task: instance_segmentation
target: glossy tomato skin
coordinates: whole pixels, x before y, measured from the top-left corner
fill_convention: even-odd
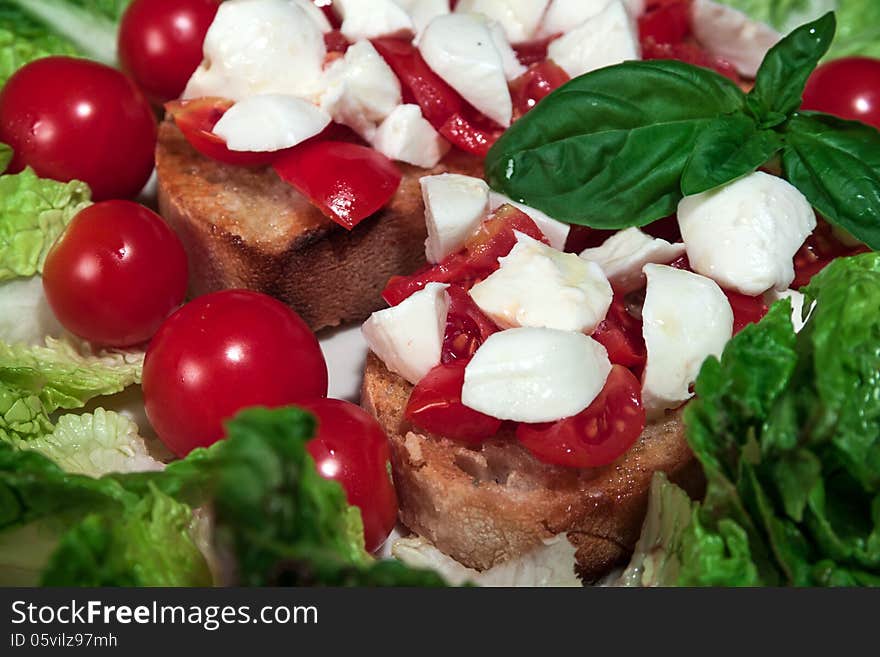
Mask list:
[[[14,158],[9,168],[13,173],[29,165],[41,176],[63,181],[77,179],[89,183],[94,201],[134,197],[144,186],[152,172],[157,131],[155,118],[147,100],[130,79],[115,69],[88,60],[65,57],[47,57],[27,64],[14,74],[0,92],[0,140],[14,148]]]
[[[148,347],[143,372],[143,385],[146,413],[161,440],[175,454],[182,457],[195,448],[212,444],[224,436],[223,423],[244,408],[252,406],[277,407],[327,395],[327,368],[317,340],[305,323],[292,309],[269,296],[248,290],[226,290],[199,297],[182,307],[164,322]]]
[[[118,39],[118,52],[122,67],[135,81],[151,102],[158,104],[179,97],[192,74],[202,60],[202,44],[219,5],[219,0],[135,0],[127,9],[121,20]]]
[[[78,213],[47,255],[43,273],[43,283],[48,302],[59,321],[73,333],[98,345],[120,347],[142,343],[151,338],[168,315],[183,302],[187,286],[187,258],[178,237],[156,213],[132,201],[106,201],[88,207]]]
[[[519,424],[516,434],[517,438],[537,459],[551,464],[575,468],[598,467],[610,464],[625,453],[635,443],[645,426],[646,414],[641,402],[641,383],[629,370],[619,365],[614,365],[603,389],[590,406],[577,415],[551,423],[537,424]]]
[[[864,57],[850,57],[831,61],[820,66],[813,72],[808,80],[803,97],[803,109],[825,112],[845,119],[862,121],[880,130],[880,59]]]
[[[306,141],[284,151],[274,160],[273,167],[280,178],[295,188],[312,202],[327,217],[349,230],[380,209],[391,199],[400,184],[401,174],[393,162],[381,153],[369,147],[343,141]]]
[[[463,360],[456,360],[435,367],[422,378],[413,390],[405,410],[405,416],[416,428],[466,444],[474,446],[478,445],[498,432],[502,424],[500,420],[467,407],[460,401],[467,361]]]
[[[345,491],[348,503],[360,509],[364,527],[366,549],[372,552],[382,545],[396,524],[398,505],[389,470],[390,456],[387,437],[375,419],[356,405],[344,401],[323,398],[297,404],[315,415],[317,422],[316,435],[306,446],[315,461],[317,470],[323,477],[339,482]]]
[[[466,291],[458,285],[451,285],[446,289],[449,299],[449,303],[443,343],[441,353],[441,363],[447,363],[458,360],[469,360],[481,345],[493,334],[500,329],[484,314]]]

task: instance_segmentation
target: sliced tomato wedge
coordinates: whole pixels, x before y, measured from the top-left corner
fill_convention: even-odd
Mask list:
[[[646,4],[645,10],[638,18],[639,35],[641,40],[653,39],[654,42],[674,44],[683,42],[692,32],[691,14],[692,8],[692,0],[652,0]]]
[[[556,465],[579,468],[596,467],[610,464],[626,452],[635,443],[645,426],[646,414],[641,402],[640,383],[633,373],[621,365],[614,365],[602,391],[588,407],[577,415],[551,423],[535,424],[520,424],[515,435],[522,445],[541,461]]]
[[[412,392],[405,411],[405,416],[413,425],[422,430],[470,445],[477,445],[496,434],[501,427],[502,421],[464,406],[461,400],[461,394],[467,360],[456,360],[435,367],[416,385]]]
[[[624,299],[619,295],[615,295],[606,317],[599,325],[591,336],[605,347],[611,362],[631,369],[640,374],[645,365],[647,356],[642,330],[642,322],[628,312]]]
[[[734,335],[741,331],[744,327],[750,324],[759,322],[768,312],[768,307],[764,300],[762,295],[756,296],[749,296],[735,291],[723,290],[730,304],[734,316],[733,331]]]
[[[514,116],[517,118],[523,115],[533,108],[539,101],[570,80],[567,73],[552,61],[548,60],[533,64],[524,74],[514,80],[510,86],[514,109]]]
[[[814,232],[810,235],[797,253],[794,258],[795,278],[791,286],[795,289],[806,286],[815,275],[836,258],[851,256],[871,250],[866,245],[847,246],[835,237],[830,224],[820,218]]]
[[[454,114],[462,114],[465,104],[460,95],[428,66],[421,56],[417,48],[408,41],[394,38],[372,39],[372,44],[389,65],[401,81],[404,101],[418,103],[424,117],[435,129],[440,130]]]
[[[511,205],[501,205],[467,241],[462,251],[449,256],[436,265],[429,265],[409,276],[393,276],[381,295],[393,307],[430,282],[455,283],[467,290],[497,269],[499,258],[507,255],[516,243],[515,230],[546,243],[546,239],[541,231],[530,217]]]
[[[463,113],[455,113],[449,117],[445,123],[437,131],[454,146],[463,151],[485,158],[489,150],[505,131],[502,127],[496,126],[481,127],[477,121],[467,118]]]
[[[308,141],[290,149],[275,160],[273,167],[280,177],[310,199],[327,217],[349,230],[384,206],[397,190],[401,179],[400,171],[387,157],[368,147],[342,141]]]
[[[213,128],[227,110],[233,105],[233,101],[221,98],[207,97],[195,99],[171,101],[165,104],[165,108],[190,144],[201,154],[218,161],[233,165],[250,167],[265,166],[273,162],[282,151],[265,152],[233,151],[228,149],[224,140],[212,132]]]
[[[527,67],[545,61],[548,56],[548,52],[549,44],[561,35],[561,32],[541,39],[537,39],[513,45],[514,50],[520,63]]]
[[[447,316],[441,359],[441,363],[447,363],[457,360],[469,360],[488,337],[500,329],[482,312],[467,292],[461,287],[457,285],[451,285],[446,290],[450,298],[450,303]]]
[[[324,40],[326,49],[328,53],[345,53],[350,45],[350,44],[346,37],[338,29],[334,29],[324,34]]]
[[[667,59],[680,61],[713,70],[737,83],[742,84],[743,80],[732,64],[721,58],[713,56],[694,43],[685,42],[672,44],[668,43],[659,43],[650,38],[641,42],[643,60]]]

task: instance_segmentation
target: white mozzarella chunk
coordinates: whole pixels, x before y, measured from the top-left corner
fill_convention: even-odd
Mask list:
[[[516,231],[517,242],[508,255],[499,259],[500,268],[471,289],[470,295],[478,306],[502,328],[529,326],[590,333],[604,319],[612,300],[612,289],[601,269],[596,263],[586,261],[573,254],[564,253]]]
[[[552,0],[549,5],[536,34],[537,38],[544,38],[565,33],[577,27],[590,18],[600,13],[609,5],[612,0]]]
[[[336,122],[349,126],[368,141],[372,139],[378,126],[401,103],[401,88],[399,80],[390,67],[368,40],[362,40],[350,46],[342,59],[337,59],[327,70],[325,76],[325,88],[320,101],[322,108],[329,113]]]
[[[548,57],[565,70],[568,75],[573,78],[594,70],[626,61],[638,59],[640,54],[637,29],[620,0],[613,0],[601,12],[589,18],[576,28],[550,43],[548,50]]]
[[[489,205],[489,187],[482,179],[456,174],[445,173],[421,178],[420,183],[425,209],[425,218],[428,235],[425,243],[427,260],[431,263],[438,263],[445,257],[459,250],[464,244],[466,240],[477,228],[488,213]]]
[[[678,207],[678,220],[692,270],[716,280],[722,287],[752,296],[760,294],[771,288],[782,290],[788,288],[794,277],[793,256],[816,226],[815,214],[803,194],[785,180],[762,172],[755,172],[711,191],[683,198]]]
[[[533,423],[553,421],[576,415],[590,405],[603,388],[611,367],[605,348],[594,340],[580,333],[543,328],[518,328],[495,333],[480,346],[465,369],[462,401],[465,406],[499,419]]]
[[[362,333],[369,347],[383,362],[389,370],[398,374],[415,385],[434,367],[440,363],[449,303],[446,284],[428,283],[425,288],[413,294],[396,306],[375,312],[362,326]]]
[[[667,264],[685,253],[685,247],[683,243],[672,244],[665,240],[652,237],[633,227],[618,232],[606,240],[601,246],[587,249],[580,253],[580,257],[598,263],[616,291],[626,293],[643,287],[645,283],[643,268],[646,264]]]
[[[330,122],[331,118],[327,113],[309,101],[292,96],[273,94],[251,96],[232,105],[214,126],[213,133],[224,139],[228,148],[233,151],[252,151],[263,152],[280,150],[294,146],[320,133]]]
[[[489,28],[493,43],[498,51],[501,58],[505,75],[508,81],[514,80],[527,71],[527,68],[520,62],[516,53],[510,44],[501,26],[498,22],[493,21],[489,23]]]
[[[467,101],[485,115],[503,127],[510,126],[512,114],[512,104],[502,57],[494,43],[487,21],[479,16],[467,14],[450,14],[435,18],[422,33],[419,43],[419,50],[427,65],[449,84]]]
[[[423,116],[419,105],[405,104],[397,106],[380,125],[372,140],[373,147],[391,159],[426,168],[435,167],[451,147]]]
[[[417,35],[419,35],[435,17],[450,13],[450,4],[449,0],[396,0],[397,4],[407,11],[413,24],[414,29]]]
[[[710,53],[732,63],[740,74],[754,79],[760,65],[768,51],[780,40],[782,35],[766,24],[751,19],[746,14],[731,7],[707,0],[694,0],[692,7],[692,23],[695,37]]]
[[[505,195],[492,191],[490,195],[490,212],[494,212],[498,208],[505,204],[510,204],[529,216],[543,233],[551,247],[560,251],[564,248],[572,226],[554,219],[539,210],[514,201]]]
[[[333,7],[343,20],[340,30],[344,36],[353,41],[388,36],[392,36],[414,31],[413,23],[406,11],[397,3],[392,0],[334,0]]]
[[[311,0],[292,0],[295,4],[301,8],[323,33],[331,32],[333,28],[327,17],[321,9]]]
[[[326,50],[322,32],[302,8],[286,0],[230,0],[221,4],[204,40],[203,48],[204,60],[191,77],[183,94],[183,98],[214,96],[237,100],[256,94],[285,94],[316,100],[322,86],[323,66]]]
[[[791,309],[791,320],[795,333],[799,333],[803,328],[815,308],[816,302],[813,301],[805,317],[803,309],[805,298],[801,292],[791,289],[781,291],[771,290],[764,294],[764,299],[767,304],[771,304],[778,300],[786,298],[790,299]]]
[[[726,296],[715,282],[701,275],[663,265],[647,264],[644,269],[647,279],[646,295],[642,312],[644,337],[647,350],[647,360],[643,379],[642,400],[647,410],[653,413],[678,406],[692,396],[690,386],[694,382],[704,360],[710,356],[720,356],[726,343],[732,337],[733,314]]]
[[[468,13],[478,13],[500,23],[509,41],[515,43],[527,41],[533,38],[543,15],[548,4],[548,0],[460,0],[456,6],[455,12]]]

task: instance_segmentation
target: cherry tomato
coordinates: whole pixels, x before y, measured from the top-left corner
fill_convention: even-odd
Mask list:
[[[461,394],[467,360],[456,360],[435,367],[414,387],[405,410],[405,417],[419,429],[470,445],[477,445],[496,434],[501,427],[502,421],[464,406],[461,400]]]
[[[232,105],[232,101],[219,98],[206,97],[189,100],[167,102],[165,108],[188,142],[201,154],[212,159],[232,165],[253,167],[269,165],[282,151],[266,152],[234,151],[228,149],[224,140],[211,131],[223,115]]]
[[[376,420],[358,406],[344,401],[322,398],[297,404],[315,415],[317,422],[316,436],[307,444],[307,449],[314,460],[319,474],[342,485],[349,503],[359,508],[364,525],[365,543],[367,551],[374,551],[384,543],[396,523],[398,509],[396,496],[389,470],[390,457],[387,437]]]
[[[328,53],[345,53],[350,45],[350,44],[346,37],[337,29],[324,34],[324,40],[326,49]]]
[[[14,173],[29,165],[41,176],[63,181],[82,180],[91,187],[93,200],[133,197],[142,189],[152,172],[157,129],[151,107],[142,94],[128,78],[117,70],[88,60],[65,57],[48,57],[31,62],[17,71],[0,91],[0,141],[12,147],[15,155],[8,170]]]
[[[467,241],[462,251],[449,256],[436,265],[429,265],[409,276],[395,276],[390,279],[382,295],[386,302],[393,306],[407,298],[413,293],[425,287],[428,282],[456,283],[467,290],[498,268],[498,258],[508,255],[516,242],[515,230],[547,243],[546,238],[531,218],[511,205],[503,205],[496,210]]]
[[[439,130],[453,115],[462,113],[465,103],[459,94],[432,70],[423,60],[417,48],[408,41],[391,38],[372,39],[374,46],[401,81],[404,102],[419,104],[425,119],[431,123],[434,128]]]
[[[536,424],[519,424],[516,434],[517,439],[539,460],[556,465],[581,468],[603,466],[611,463],[627,451],[635,443],[645,426],[646,414],[641,402],[639,380],[625,367],[614,364],[603,389],[593,402],[578,415],[552,423]]]
[[[750,296],[733,291],[726,290],[722,290],[726,296],[733,312],[733,334],[736,334],[749,324],[756,323],[760,321],[768,312],[768,307],[761,295],[757,296]]]
[[[160,104],[180,96],[192,74],[201,62],[203,41],[219,6],[219,0],[134,0],[125,12],[121,20],[118,38],[119,59],[123,69],[133,78],[151,102]]]
[[[400,172],[391,160],[371,148],[347,142],[331,141],[308,141],[286,151],[275,160],[273,166],[279,177],[304,195],[329,218],[349,230],[384,206],[392,197],[398,188],[401,178]]]
[[[143,373],[143,389],[147,416],[163,443],[175,454],[182,457],[195,448],[210,445],[223,437],[223,423],[241,409],[252,406],[277,407],[327,395],[327,367],[316,339],[303,320],[289,307],[266,295],[246,290],[226,290],[199,297],[182,307],[165,321],[148,346]]]
[[[78,213],[49,252],[44,265],[43,283],[48,302],[59,321],[72,333],[100,345],[122,347],[141,343],[151,338],[168,315],[183,302],[187,286],[187,258],[179,239],[161,218],[149,209],[130,201],[106,201],[88,207]]]
[[[544,38],[516,44],[512,46],[520,63],[528,67],[546,60],[548,56],[548,48],[550,43],[562,34],[555,34]]]
[[[450,116],[444,124],[438,128],[438,132],[454,146],[465,152],[485,158],[489,150],[500,137],[504,130],[503,128],[494,126],[481,126],[478,122],[468,118],[459,112]]]
[[[446,291],[450,298],[441,357],[441,363],[447,363],[456,360],[466,360],[470,358],[489,336],[498,331],[498,327],[482,312],[467,292],[461,287],[457,285],[450,285]]]
[[[516,117],[522,116],[535,106],[539,101],[564,84],[569,81],[569,75],[552,61],[544,61],[533,65],[523,74],[511,83],[510,87]]]
[[[666,43],[673,44],[680,43],[690,36],[692,28],[691,21],[691,0],[654,0],[647,3],[645,10],[638,18],[638,24],[640,40],[645,41],[650,38],[657,43]]]
[[[591,336],[607,349],[609,359],[612,363],[622,365],[632,369],[638,373],[644,368],[647,356],[642,330],[642,322],[634,317],[628,312],[624,299],[619,295],[615,295],[606,317],[599,325]]]
[[[803,97],[803,108],[825,112],[846,119],[861,121],[880,129],[880,59],[864,57],[850,57],[831,61],[820,66],[813,72],[808,80]]]

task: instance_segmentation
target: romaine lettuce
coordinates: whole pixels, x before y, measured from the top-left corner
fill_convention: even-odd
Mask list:
[[[32,170],[27,169],[17,175],[0,175],[0,282],[19,277],[28,277],[40,272],[48,250],[75,214],[90,204],[90,190],[84,183],[76,181],[64,183],[38,177]]]
[[[684,411],[688,441],[706,474],[708,491],[685,529],[661,542],[680,562],[680,574],[660,580],[660,584],[709,585],[787,584],[804,586],[880,584],[880,258],[880,253],[870,253],[834,261],[805,288],[805,306],[816,305],[804,329],[795,336],[790,320],[789,300],[778,301],[759,324],[748,326],[727,345],[720,361],[711,358],[704,363],[695,387],[697,396]]]

